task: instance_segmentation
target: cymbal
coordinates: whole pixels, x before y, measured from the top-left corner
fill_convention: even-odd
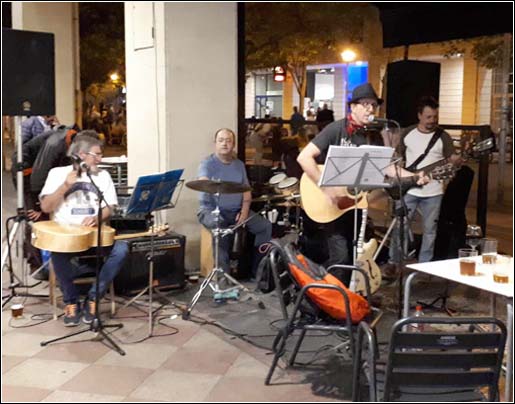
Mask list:
[[[220,193],[223,194],[243,193],[251,190],[251,187],[247,185],[239,183],[227,181],[211,180],[194,180],[186,183],[187,187],[196,191],[204,192],[212,194]]]
[[[276,200],[281,199],[288,201],[300,198],[300,194],[280,195],[275,194],[273,195],[262,195],[258,197],[252,199],[252,202],[264,202]]]
[[[280,199],[285,199],[286,197],[286,195],[280,195],[274,194],[276,195],[262,195],[258,197],[252,199],[252,202],[265,202]]]

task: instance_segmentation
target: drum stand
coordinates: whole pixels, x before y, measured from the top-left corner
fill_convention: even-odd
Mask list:
[[[215,266],[211,271],[207,278],[203,281],[199,289],[190,302],[182,314],[182,317],[185,321],[189,319],[191,312],[205,289],[209,286],[215,294],[219,293],[223,294],[241,289],[246,292],[249,292],[249,289],[240,283],[234,278],[223,270],[219,265],[219,239],[232,233],[251,219],[256,215],[260,214],[261,211],[251,216],[238,225],[230,229],[220,229],[220,210],[217,203],[216,209],[212,212],[216,219],[216,228],[212,230],[215,242]],[[219,281],[221,277],[225,278],[233,284],[234,286],[224,289],[220,289],[219,285]],[[216,193],[217,200],[219,201],[220,194]],[[215,279],[214,284],[213,283],[213,278]]]

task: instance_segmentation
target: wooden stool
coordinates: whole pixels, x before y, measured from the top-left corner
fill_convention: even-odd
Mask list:
[[[57,320],[58,317],[57,312],[56,277],[51,259],[48,264],[49,274],[49,294],[50,302],[53,308],[53,319]],[[109,288],[110,297],[111,301],[111,314],[113,317],[116,312],[116,305],[115,301],[114,286],[112,281]],[[96,282],[96,276],[88,276],[90,277],[78,278],[74,280],[74,284],[91,284]]]
[[[201,224],[201,235],[200,258],[200,275],[206,278],[214,267],[213,251],[212,244],[212,232]]]

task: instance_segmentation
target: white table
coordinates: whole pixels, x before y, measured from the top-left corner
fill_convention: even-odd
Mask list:
[[[507,306],[507,318],[506,322],[507,330],[507,339],[506,343],[507,355],[506,373],[505,394],[505,399],[511,402],[513,366],[513,349],[512,345],[513,337],[513,278],[510,276],[510,282],[506,284],[494,283],[492,273],[485,273],[485,266],[480,264],[476,266],[476,276],[466,276],[460,274],[459,263],[458,259],[445,260],[414,264],[410,264],[405,267],[417,271],[412,273],[407,277],[404,289],[403,317],[409,317],[409,304],[411,283],[417,274],[424,273],[486,291],[505,298]],[[493,316],[494,299],[492,299],[492,314]],[[481,257],[477,257],[477,262],[481,262]]]

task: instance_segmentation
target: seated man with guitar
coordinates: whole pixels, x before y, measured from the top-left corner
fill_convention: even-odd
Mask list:
[[[355,88],[350,101],[350,113],[346,118],[330,123],[305,147],[299,155],[297,160],[307,176],[314,184],[318,184],[323,168],[317,164],[323,164],[330,145],[357,146],[376,143],[383,144],[382,138],[375,141],[368,136],[372,133],[366,130],[366,126],[373,118],[373,112],[384,100],[379,99],[370,83],[366,83]],[[342,215],[354,207],[354,200],[344,187],[325,187],[321,190],[315,186],[318,197],[312,199],[321,217],[320,221],[310,215],[306,207],[310,197],[303,192],[303,184],[301,179],[301,196],[303,206],[307,214],[314,220],[328,225],[326,229],[329,258],[325,265],[342,264],[351,264],[352,258],[349,253],[348,238],[352,237],[353,219],[348,215]],[[356,196],[359,200],[358,207],[363,208],[367,207],[366,196]],[[397,172],[394,166],[390,166],[387,170],[387,174],[391,177],[397,177]],[[413,173],[399,169],[400,176],[413,176]],[[420,174],[417,183],[427,183],[427,178]],[[345,273],[349,276],[343,279],[345,284],[349,286],[350,274]],[[325,209],[325,213],[320,211]]]
[[[405,161],[407,170],[428,173],[432,170],[444,169],[446,165],[451,165],[452,169],[461,164],[462,160],[460,156],[456,154],[452,139],[448,133],[438,127],[438,113],[439,103],[432,97],[425,96],[420,99],[417,106],[417,115],[419,123],[407,128],[402,132],[397,152]],[[433,258],[433,254],[440,208],[444,192],[444,182],[435,179],[434,175],[432,180],[424,186],[410,189],[403,199],[407,209],[408,224],[413,217],[418,208],[421,212],[423,231],[422,243],[417,262],[428,262]],[[399,262],[398,231],[393,234],[390,246],[390,264],[384,270],[393,274],[392,265]],[[400,207],[401,203],[397,202],[396,207]]]
[[[102,209],[102,221],[107,220],[111,214],[112,206],[117,205],[117,197],[112,179],[107,171],[98,169],[102,156],[102,142],[94,137],[77,135],[69,149],[69,153],[75,161],[73,165],[53,168],[49,173],[44,186],[40,194],[41,207],[44,212],[51,213],[52,220],[62,225],[80,225],[88,227],[97,227],[98,195],[87,174],[84,170],[88,170],[105,198]],[[64,322],[65,326],[75,326],[80,323],[81,313],[79,294],[73,281],[85,269],[74,264],[74,258],[81,255],[95,255],[96,247],[80,254],[74,253],[52,252],[52,261],[63,295],[63,299],[66,304]],[[99,298],[104,295],[108,287],[122,267],[125,260],[128,255],[128,244],[123,241],[116,241],[112,247],[108,247],[110,251],[101,269],[99,277]],[[95,313],[95,285],[92,285],[83,307],[83,322],[89,323],[93,321]],[[84,251],[80,248],[75,251]]]

